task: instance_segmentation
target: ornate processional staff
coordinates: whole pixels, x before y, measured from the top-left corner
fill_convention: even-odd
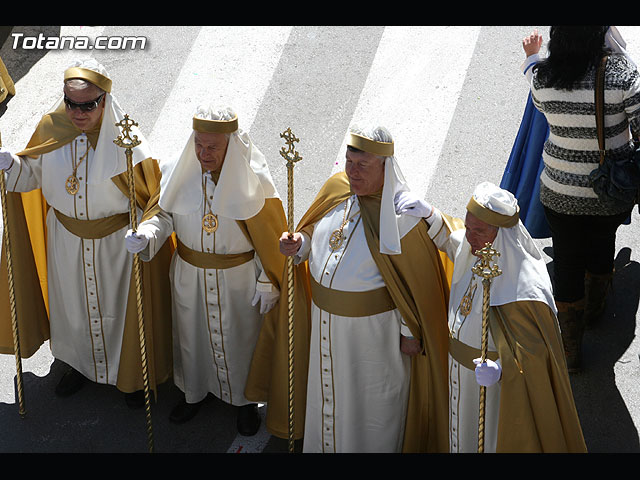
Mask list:
[[[295,441],[294,416],[294,324],[294,288],[293,265],[293,257],[288,255],[287,260],[288,304],[288,314],[289,378],[289,393],[288,397],[289,413],[289,453],[293,453]],[[294,223],[293,171],[294,164],[303,159],[294,148],[294,143],[300,140],[293,135],[290,127],[285,132],[281,133],[280,137],[285,139],[288,148],[281,147],[280,154],[287,162],[288,177],[288,230],[290,239],[293,235]]]
[[[494,256],[500,256],[500,253],[492,248],[492,243],[486,243],[484,247],[475,253],[481,257],[480,263],[472,268],[473,273],[483,278],[482,332],[481,355],[481,364],[486,361],[488,346],[488,326],[490,302],[490,288],[492,279],[502,274],[502,272],[497,265],[490,266]],[[480,386],[479,411],[478,438],[478,453],[484,453],[485,402],[486,394],[486,386]]]
[[[153,439],[150,404],[150,392],[147,363],[147,358],[144,323],[142,291],[142,281],[141,262],[138,254],[133,254],[133,267],[136,291],[137,307],[143,381],[144,386],[145,408],[146,414],[149,452],[153,452]],[[113,142],[118,146],[124,148],[127,162],[130,218],[131,229],[135,232],[138,226],[136,205],[135,188],[135,183],[132,156],[132,149],[141,144],[136,134],[131,137],[131,126],[139,126],[125,114],[124,118],[119,122],[114,125],[122,129],[123,134],[117,137]]]
[[[8,285],[10,308],[11,322],[17,373],[16,378],[16,383],[19,407],[19,415],[23,418],[26,414],[24,400],[21,356],[17,317],[16,304],[14,286],[13,267],[10,242],[6,195],[5,171],[0,169],[0,199],[1,203],[4,229],[3,234],[3,247],[6,253],[8,277]]]

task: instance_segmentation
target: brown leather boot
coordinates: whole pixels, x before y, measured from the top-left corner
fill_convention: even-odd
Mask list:
[[[585,324],[584,323],[584,299],[574,302],[556,302],[558,310],[558,317],[564,349],[567,366],[569,373],[578,373],[581,369],[581,347]]]
[[[585,278],[585,303],[584,316],[586,328],[592,326],[602,317],[606,304],[606,299],[612,283],[613,273],[601,274],[593,274],[586,271]]]

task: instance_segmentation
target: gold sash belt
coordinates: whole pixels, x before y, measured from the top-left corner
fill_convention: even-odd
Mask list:
[[[212,269],[226,269],[241,265],[253,259],[255,253],[253,250],[237,254],[225,254],[207,253],[191,249],[184,245],[178,238],[177,243],[177,251],[180,257],[188,263],[199,268]]]
[[[449,337],[449,351],[451,355],[458,363],[471,370],[475,370],[476,365],[473,362],[474,359],[481,357],[481,350],[470,346],[450,336]],[[487,352],[487,358],[494,361],[495,361],[499,358],[497,352]]]
[[[332,314],[348,317],[361,317],[370,316],[389,311],[395,309],[396,307],[386,287],[368,291],[357,292],[334,290],[317,283],[314,278],[310,275],[311,283],[312,297],[314,302],[319,308]]]
[[[129,224],[129,213],[124,213],[118,214],[108,217],[92,220],[81,220],[69,217],[54,209],[55,214],[57,218],[68,231],[77,236],[86,239],[97,239],[105,237],[121,229]]]

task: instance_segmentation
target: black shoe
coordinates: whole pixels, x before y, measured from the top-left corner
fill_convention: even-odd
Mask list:
[[[237,420],[237,427],[239,435],[248,436],[252,436],[256,434],[261,424],[261,418],[258,411],[257,404],[250,404],[238,407]]]
[[[185,399],[182,399],[172,410],[170,414],[169,419],[172,423],[181,424],[186,422],[192,419],[198,412],[201,406],[204,402],[204,400],[196,403],[187,403]]]
[[[145,407],[145,395],[144,390],[140,390],[130,393],[125,393],[125,401],[127,405],[130,409],[139,409]]]
[[[86,379],[83,375],[73,368],[69,368],[69,369],[61,378],[58,384],[55,389],[55,394],[60,397],[66,397],[70,396],[80,390],[84,384]]]

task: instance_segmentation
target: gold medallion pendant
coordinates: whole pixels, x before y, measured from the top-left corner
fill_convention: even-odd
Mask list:
[[[66,190],[69,194],[74,195],[79,191],[79,182],[76,176],[72,174],[67,179],[65,185]]]
[[[462,299],[460,306],[460,313],[464,316],[468,316],[471,311],[472,307],[472,296],[471,298],[465,295]]]
[[[69,194],[74,195],[79,191],[80,186],[79,181],[76,175],[78,168],[83,161],[87,158],[89,153],[88,147],[85,154],[81,156],[77,162],[75,161],[76,155],[72,149],[73,163],[73,170],[71,175],[67,179],[65,183],[65,189]]]
[[[208,233],[212,233],[216,231],[218,227],[217,217],[210,212],[203,216],[202,222],[202,226],[204,230]]]
[[[477,287],[476,283],[471,284],[476,276],[472,276],[470,283],[460,303],[459,308],[460,313],[464,316],[468,316],[471,312],[473,304],[473,300]]]
[[[329,245],[333,252],[334,251],[338,250],[342,245],[344,241],[344,235],[341,229],[339,229],[334,231],[331,235],[329,241]]]

